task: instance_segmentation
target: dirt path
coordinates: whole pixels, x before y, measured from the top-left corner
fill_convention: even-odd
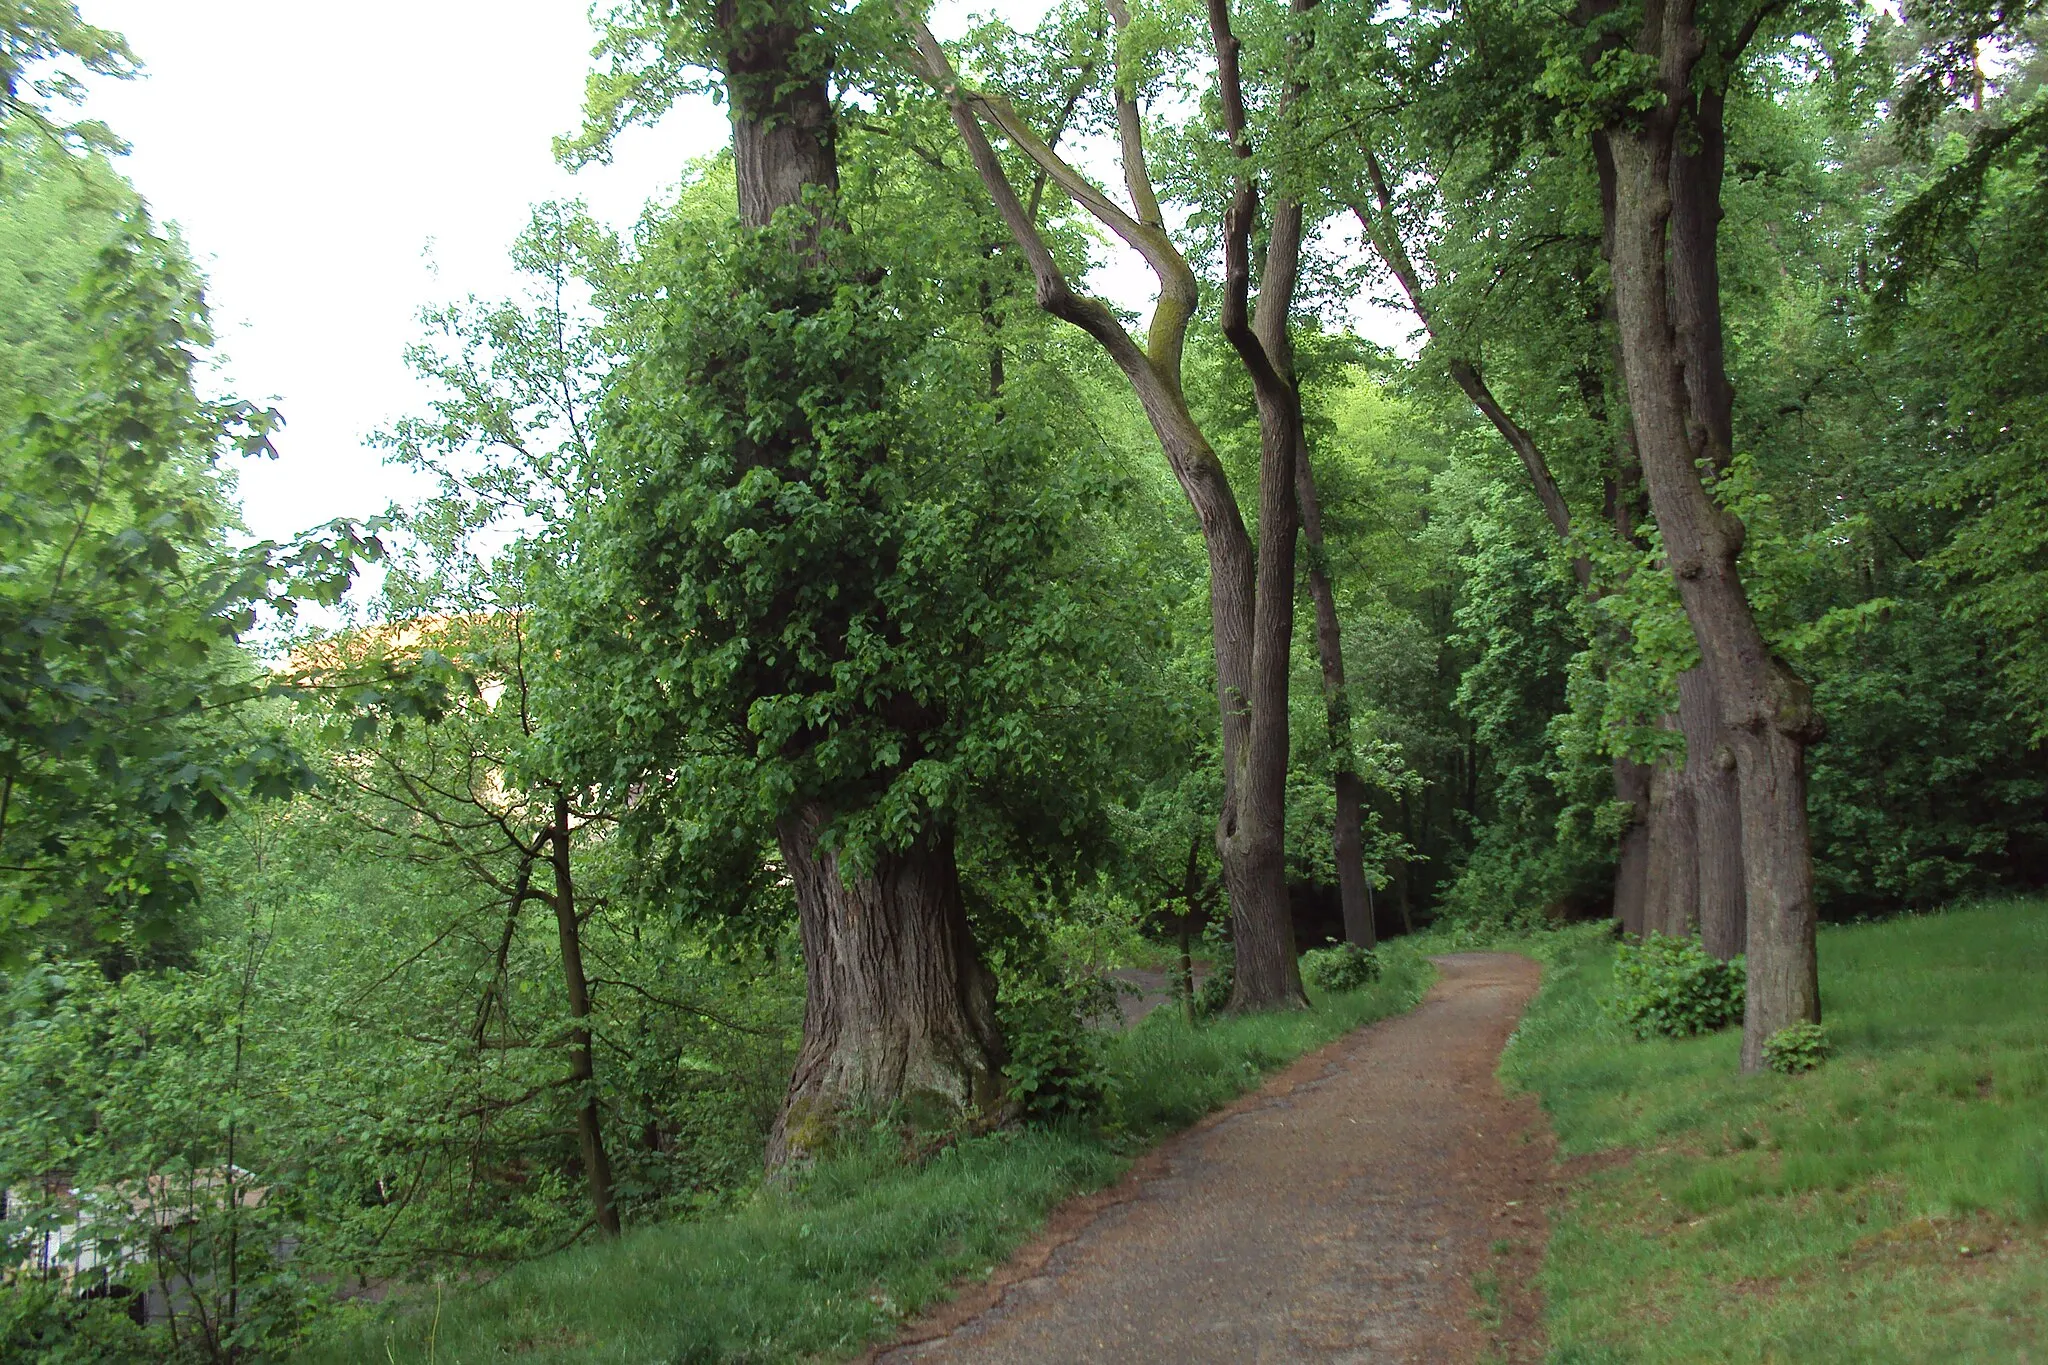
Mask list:
[[[1042,1235],[983,1285],[974,1286],[870,1359],[889,1362],[1054,1362],[1181,1365],[1305,1362],[1469,1362],[1489,1347],[1509,1361],[1540,1361],[1539,1304],[1528,1287],[1543,1250],[1550,1142],[1532,1099],[1506,1100],[1493,1074],[1498,1054],[1539,980],[1537,964],[1512,954],[1462,954],[1439,958],[1442,978],[1416,1010],[1349,1036],[1298,1062],[1262,1089],[1153,1151],[1116,1188],[1063,1206]]]

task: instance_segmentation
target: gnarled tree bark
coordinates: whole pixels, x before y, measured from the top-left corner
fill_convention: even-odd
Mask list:
[[[983,967],[964,910],[951,834],[934,830],[907,849],[883,853],[872,868],[855,871],[820,840],[833,812],[813,802],[778,822],[778,843],[795,887],[806,973],[803,1038],[787,1097],[771,1132],[767,1158],[772,1169],[826,1147],[843,1115],[899,1108],[915,1123],[938,1125],[966,1116],[987,1121],[1002,1117],[1004,1047],[996,1019],[994,983]]]
[[[1000,1117],[1003,1107],[1003,1043],[995,1015],[994,991],[966,921],[950,830],[928,828],[904,849],[883,851],[871,869],[848,868],[823,838],[835,812],[813,800],[784,815],[777,836],[795,892],[805,961],[806,999],[803,1038],[791,1084],[767,1145],[769,1169],[807,1158],[828,1144],[842,1116],[899,1107],[921,1125]],[[836,118],[829,92],[830,59],[804,7],[790,0],[753,5],[721,0],[715,19],[732,123],[741,222],[764,228],[784,209],[803,205],[809,209],[790,250],[815,261],[837,210]]]

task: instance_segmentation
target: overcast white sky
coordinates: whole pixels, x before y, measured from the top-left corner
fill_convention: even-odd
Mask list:
[[[362,445],[367,433],[423,403],[401,359],[421,307],[470,294],[503,295],[515,285],[505,255],[535,201],[579,195],[604,219],[626,225],[690,158],[712,150],[727,137],[724,116],[706,101],[627,141],[616,164],[570,176],[551,161],[550,138],[576,126],[592,34],[577,0],[358,0],[342,6],[260,0],[83,0],[87,20],[125,32],[148,72],[134,83],[100,83],[90,108],[134,145],[124,168],[161,217],[177,222],[208,272],[229,392],[278,405],[287,421],[277,462],[247,462],[242,475],[246,522],[258,536],[281,537],[336,516],[368,516],[409,491],[405,476]]]
[[[286,0],[82,0],[86,20],[125,33],[147,72],[140,80],[97,83],[89,109],[133,144],[123,167],[162,218],[177,223],[206,270],[225,369],[219,388],[281,409],[280,460],[244,462],[242,484],[247,526],[260,537],[281,538],[338,516],[365,517],[425,488],[363,444],[369,432],[423,406],[427,395],[402,364],[421,308],[470,295],[501,297],[517,287],[505,254],[537,201],[580,196],[598,216],[622,228],[694,158],[718,148],[729,136],[723,112],[701,99],[624,140],[614,164],[569,175],[552,161],[550,137],[576,127],[592,35],[581,0],[356,0],[343,6]],[[1135,261],[1090,281],[1119,295],[1136,292]],[[973,3],[1032,23],[1043,0]]]

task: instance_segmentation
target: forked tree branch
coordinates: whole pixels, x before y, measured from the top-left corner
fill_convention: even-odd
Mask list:
[[[1032,265],[1041,306],[1096,336],[1129,372],[1124,359],[1115,355],[1123,346],[1103,333],[1104,320],[1128,343],[1128,334],[1101,301],[1076,294],[1053,262],[1032,214],[1023,209],[980,125],[983,116],[998,127],[1013,146],[1064,192],[1145,260],[1161,286],[1143,353],[1154,376],[1178,395],[1185,338],[1198,302],[1198,285],[1192,269],[1157,222],[1140,221],[1056,153],[1005,98],[972,88],[961,81],[934,35],[906,0],[900,0],[899,13],[911,36],[922,75],[946,98],[970,155],[1010,229]],[[1136,183],[1150,189],[1140,159]],[[1149,199],[1156,217],[1157,200]]]

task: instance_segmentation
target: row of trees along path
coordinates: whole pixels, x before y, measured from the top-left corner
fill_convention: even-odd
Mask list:
[[[1284,874],[1284,803],[1298,543],[1304,543],[1335,767],[1337,864],[1348,936],[1370,944],[1362,850],[1363,784],[1352,764],[1341,627],[1326,557],[1291,331],[1305,228],[1301,165],[1255,151],[1230,0],[1206,5],[1218,118],[1233,170],[1221,231],[1221,328],[1253,385],[1260,440],[1255,539],[1212,441],[1186,402],[1181,365],[1200,290],[1186,247],[1175,242],[1151,176],[1140,84],[1124,51],[1142,40],[1124,0],[1104,0],[1110,32],[1076,58],[1066,112],[1052,128],[1034,127],[1003,94],[967,83],[912,4],[898,6],[915,72],[944,98],[961,146],[1035,284],[1038,305],[1099,343],[1140,404],[1199,523],[1207,552],[1224,783],[1216,838],[1230,904],[1236,963],[1234,1010],[1302,1005]],[[1600,169],[1617,383],[1600,401],[1628,412],[1606,481],[1610,533],[1637,546],[1641,486],[1702,657],[1667,724],[1687,738],[1684,770],[1615,761],[1616,794],[1636,817],[1621,845],[1615,906],[1627,927],[1684,931],[1697,924],[1723,956],[1748,947],[1751,976],[1743,1064],[1756,1066],[1764,1039],[1789,1023],[1818,1016],[1802,752],[1819,733],[1806,688],[1766,648],[1735,568],[1743,530],[1707,484],[1730,461],[1732,393],[1723,363],[1714,251],[1723,156],[1719,118],[1730,70],[1776,6],[1754,1],[1702,18],[1694,0],[1652,6],[1632,34],[1602,20],[1610,5],[1591,0],[1575,16],[1587,57],[1586,126]],[[1003,1049],[991,987],[966,919],[950,833],[938,823],[858,872],[842,866],[830,834],[837,811],[817,800],[797,802],[776,825],[796,891],[809,977],[803,1047],[770,1147],[771,1165],[802,1154],[810,1122],[851,1104],[937,1093],[962,1109],[1001,1112]],[[797,260],[824,270],[838,184],[833,34],[797,0],[716,5],[703,29],[730,108],[741,221],[754,230],[782,224]],[[1075,290],[1048,246],[1038,214],[1048,182],[1145,261],[1159,290],[1142,340],[1102,301]],[[1352,125],[1362,155],[1349,178],[1309,166],[1355,215],[1429,331],[1440,329],[1373,135]],[[1587,518],[1574,520],[1543,450],[1491,391],[1473,354],[1446,346],[1450,373],[1520,457],[1588,595],[1607,591],[1593,569]],[[1105,81],[1128,208],[1057,149],[1082,96]],[[1283,70],[1256,84],[1275,128],[1326,93],[1304,67],[1314,0],[1292,0]],[[1659,106],[1645,113],[1603,97],[1600,55],[1623,43],[1654,62]],[[1037,175],[1026,203],[990,138],[994,132]],[[795,429],[758,438],[760,460],[808,435]],[[1264,236],[1254,294],[1254,240]]]

